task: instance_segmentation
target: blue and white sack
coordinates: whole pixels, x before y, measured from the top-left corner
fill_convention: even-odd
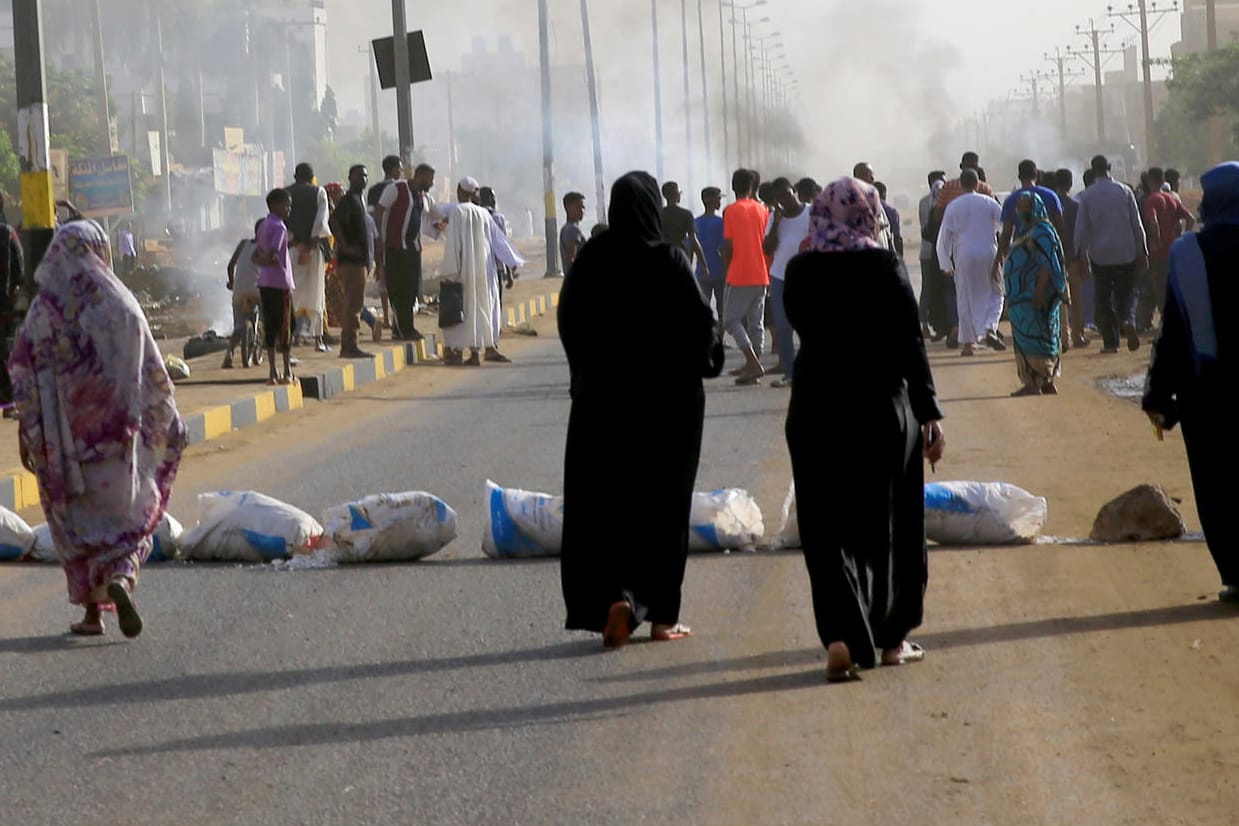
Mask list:
[[[532,558],[559,556],[562,546],[563,522],[563,498],[547,494],[516,489],[504,489],[487,479],[484,506],[486,515],[481,549],[487,557],[498,559]]]
[[[942,545],[977,545],[986,546],[1034,543],[1048,519],[1048,501],[1009,483],[948,482],[925,484],[925,521],[927,538]]]
[[[322,544],[324,531],[321,525],[310,515],[291,505],[254,491],[232,492],[205,493],[199,496],[199,524],[181,537],[181,549],[184,558],[189,560],[264,563],[287,558],[295,554],[309,553]]]
[[[0,507],[0,561],[11,561],[24,559],[30,554],[34,547],[36,541],[34,532],[30,525],[17,514],[4,507]]]
[[[694,493],[690,517],[689,552],[728,551],[733,550],[754,551],[761,542],[765,533],[763,515],[754,497],[745,490],[737,489],[723,489],[714,491]]]
[[[404,492],[373,495],[324,510],[322,521],[327,535],[336,548],[338,562],[345,563],[388,562],[417,560],[435,554],[457,537],[457,513],[441,499],[426,492]]]

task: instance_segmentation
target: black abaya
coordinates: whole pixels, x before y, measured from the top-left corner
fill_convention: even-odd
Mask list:
[[[924,346],[916,298],[894,255],[884,249],[846,252],[807,252],[792,259],[787,270],[784,302],[787,314],[802,342],[794,370],[786,434],[793,466],[800,534],[810,580],[818,634],[824,647],[839,641],[846,643],[857,666],[874,667],[878,649],[896,649],[921,622],[927,577],[921,425],[942,418]]]
[[[1204,230],[1196,235],[1204,262],[1217,349],[1216,358],[1197,366],[1193,353],[1191,327],[1178,300],[1167,295],[1162,312],[1162,327],[1153,351],[1143,404],[1146,410],[1163,413],[1170,428],[1181,421],[1197,509],[1207,544],[1224,585],[1239,587],[1239,530],[1230,512],[1233,471],[1239,461],[1239,449],[1234,434],[1232,395],[1239,376],[1239,337],[1227,321],[1229,312],[1239,298],[1239,225],[1226,224]],[[1179,279],[1192,277],[1187,272],[1175,274]]]
[[[572,402],[565,453],[564,512],[561,572],[568,628],[602,632],[611,604],[627,600],[633,610],[633,628],[643,620],[668,626],[678,622],[688,543],[689,517],[700,452],[704,411],[703,377],[719,375],[723,355],[712,311],[703,298],[685,254],[660,242],[657,184],[647,175],[628,175],[618,181],[612,191],[608,231],[585,244],[564,281],[558,311],[559,332],[570,366]],[[620,339],[609,318],[640,301],[641,334],[659,343],[656,347],[641,348],[637,339]],[[655,355],[653,369],[647,369],[643,350]],[[627,288],[635,281],[641,291]]]

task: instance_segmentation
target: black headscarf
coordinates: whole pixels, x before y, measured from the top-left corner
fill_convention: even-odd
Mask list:
[[[608,214],[608,233],[617,238],[622,237],[626,240],[637,240],[653,246],[662,242],[661,216],[660,212],[661,198],[656,180],[646,172],[633,171],[616,180],[611,191],[611,198]]]

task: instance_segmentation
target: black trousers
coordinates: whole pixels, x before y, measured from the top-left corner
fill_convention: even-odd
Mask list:
[[[1110,349],[1118,348],[1123,325],[1134,325],[1137,295],[1135,288],[1136,264],[1132,263],[1113,266],[1093,265],[1095,288],[1095,319],[1097,327],[1103,338],[1103,347]]]
[[[414,302],[421,296],[422,271],[420,250],[406,250],[388,249],[385,253],[385,269],[387,289],[390,303],[395,316],[396,336],[401,339],[410,339],[416,331],[415,324]]]

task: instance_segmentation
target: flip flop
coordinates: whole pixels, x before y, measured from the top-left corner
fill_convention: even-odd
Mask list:
[[[511,359],[505,355],[496,351],[495,353],[484,355],[484,360],[488,362],[501,363],[511,363]]]
[[[883,652],[882,665],[887,666],[896,666],[914,663],[921,662],[925,659],[925,650],[920,644],[904,641],[901,645],[899,649],[894,649],[895,655],[894,661],[887,661],[887,654],[891,652]]]
[[[685,639],[692,635],[692,631],[690,627],[681,623],[677,623],[664,629],[652,629],[650,636],[651,641],[660,642],[675,641]]]
[[[608,614],[608,618],[603,633],[603,643],[605,649],[615,649],[626,645],[630,640],[632,629],[631,625],[632,609],[628,601],[620,601],[611,605]]]
[[[128,638],[134,638],[140,635],[143,628],[143,622],[141,617],[133,603],[129,590],[120,580],[115,580],[107,586],[107,592],[116,607],[118,618],[118,623],[123,635]]]
[[[1039,396],[1042,392],[1040,388],[1026,386],[1011,393],[1010,396],[1014,398],[1033,396]]]

